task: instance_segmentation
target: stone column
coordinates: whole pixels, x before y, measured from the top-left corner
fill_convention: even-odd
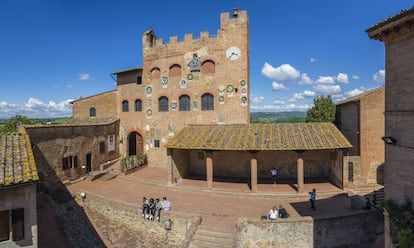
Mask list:
[[[257,152],[251,152],[252,158],[251,156],[251,161],[250,166],[251,164],[251,192],[257,192],[257,180],[258,182],[257,175]]]
[[[207,187],[211,189],[213,185],[213,168],[212,153],[213,152],[210,151],[206,152],[206,165],[207,183]]]
[[[304,190],[304,170],[303,153],[305,151],[296,151],[298,156],[297,161],[297,189],[299,193],[302,193]]]

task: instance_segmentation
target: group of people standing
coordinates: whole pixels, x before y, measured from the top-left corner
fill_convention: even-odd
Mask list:
[[[171,207],[171,205],[165,196],[161,202],[159,198],[153,199],[155,198],[150,198],[149,200],[145,197],[143,197],[142,210],[142,217],[147,219],[149,220],[153,220],[156,218],[158,222],[160,219],[161,211],[169,211]]]

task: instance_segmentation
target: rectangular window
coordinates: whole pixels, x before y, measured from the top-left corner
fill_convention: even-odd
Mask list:
[[[63,170],[67,170],[72,168],[76,168],[78,163],[77,158],[77,156],[71,156],[63,158],[62,162],[62,166]]]
[[[160,146],[160,140],[154,140],[154,147],[159,148]]]
[[[13,237],[13,241],[16,241],[24,239],[24,209],[22,208],[18,208],[20,209],[13,209],[12,212],[12,229],[13,227],[12,233]]]
[[[101,154],[105,153],[105,142],[100,142],[99,146],[100,154]]]
[[[0,211],[0,242],[4,241],[9,240],[10,231],[9,226],[10,228],[9,219],[9,210],[4,210],[6,211]]]

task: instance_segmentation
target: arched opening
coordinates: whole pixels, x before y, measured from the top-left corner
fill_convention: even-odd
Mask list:
[[[143,137],[137,132],[131,132],[128,136],[128,155],[130,156],[140,154],[142,154],[144,149],[143,148],[144,143],[143,141]]]

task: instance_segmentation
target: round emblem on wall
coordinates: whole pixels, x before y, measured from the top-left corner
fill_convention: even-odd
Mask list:
[[[233,85],[227,85],[227,89],[226,87],[227,91],[228,92],[233,92],[234,88],[233,89]]]
[[[194,75],[191,73],[190,72],[187,76],[188,81],[189,80],[193,80],[194,79]]]
[[[146,112],[148,116],[152,116],[152,110],[150,109],[149,108]]]
[[[241,86],[245,86],[246,85],[246,81],[245,80],[241,80],[240,83]]]
[[[180,83],[181,88],[185,88],[187,84],[187,83],[186,79],[182,79],[181,78]]]
[[[150,87],[147,87],[145,91],[146,91],[146,94],[151,95],[152,91],[152,87],[148,86]]]
[[[166,87],[168,83],[168,77],[167,76],[163,76],[161,79],[161,83],[163,87]]]

